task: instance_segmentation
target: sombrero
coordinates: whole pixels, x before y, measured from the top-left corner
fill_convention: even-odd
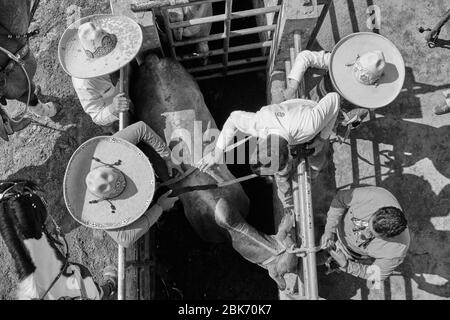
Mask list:
[[[105,15],[92,15],[81,19],[75,22],[65,30],[59,42],[58,51],[58,55],[60,63],[65,72],[76,78],[86,79],[106,75],[118,70],[123,67],[135,58],[141,47],[143,40],[143,36],[141,28],[135,21],[130,18],[125,16]]]
[[[155,189],[155,176],[151,163],[142,151],[134,145],[120,138],[104,136],[99,136],[86,141],[74,152],[66,168],[63,185],[63,192],[66,205],[69,212],[76,221],[91,228],[100,229],[113,229],[125,226],[137,220],[148,208],[153,197]]]
[[[405,68],[404,61],[400,52],[390,40],[378,34],[370,32],[360,32],[348,35],[339,41],[333,49],[330,58],[330,64],[329,68],[331,80],[336,91],[343,97],[351,103],[358,106],[373,109],[385,106],[392,102],[398,95],[403,86],[405,75]]]

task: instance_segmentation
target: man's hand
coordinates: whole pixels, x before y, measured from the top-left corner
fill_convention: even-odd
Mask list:
[[[129,107],[131,102],[125,95],[124,93],[120,93],[114,97],[113,101],[109,107],[109,110],[113,115],[118,116],[121,112],[125,112],[129,111]]]
[[[328,231],[324,232],[321,238],[321,248],[323,249],[327,249],[331,247],[334,243],[335,235],[333,232],[326,232]]]
[[[325,145],[326,140],[321,138],[320,136],[317,136],[311,144],[306,146],[306,149],[314,149],[314,154],[313,152],[312,156],[316,156],[317,155],[321,152]]]
[[[161,207],[163,211],[167,211],[174,207],[175,202],[179,200],[179,198],[177,197],[169,197],[170,193],[171,195],[172,189],[161,196],[160,197],[157,201],[156,203]]]
[[[341,268],[346,268],[348,264],[348,262],[347,258],[344,253],[340,250],[339,249],[337,250],[330,250],[329,253],[332,258],[333,258],[340,267]]]
[[[208,154],[201,159],[196,165],[196,166],[200,171],[204,172],[206,171],[213,166],[219,164],[223,156],[223,152],[221,150],[215,149],[214,151]]]
[[[184,172],[180,165],[175,165],[177,164],[173,163],[170,157],[169,155],[169,157],[164,159],[167,167],[169,176],[172,177],[173,175],[173,170],[177,171],[178,173],[183,174]]]
[[[284,100],[287,101],[285,100],[295,99],[296,97],[296,95],[297,89],[296,89],[292,87],[288,87],[287,89],[283,91]]]

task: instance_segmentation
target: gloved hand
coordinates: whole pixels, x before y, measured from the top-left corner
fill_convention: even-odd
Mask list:
[[[340,267],[341,268],[346,268],[348,264],[348,262],[347,258],[343,252],[341,250],[337,249],[338,250],[329,250],[329,253],[330,255],[333,259]]]
[[[109,111],[114,115],[118,117],[120,113],[121,112],[125,112],[129,111],[129,107],[131,102],[125,95],[124,93],[120,93],[113,98],[113,102],[109,106]]]
[[[325,231],[321,237],[321,247],[322,249],[326,249],[330,248],[334,245],[335,233]]]
[[[178,173],[183,174],[184,171],[183,170],[180,165],[177,165],[173,162],[172,161],[170,156],[166,158],[164,158],[168,171],[169,175],[171,178],[173,174],[173,170],[177,171]]]
[[[170,190],[162,195],[156,202],[162,209],[163,211],[167,211],[174,207],[175,202],[179,200],[179,198],[177,197],[169,197],[172,191],[173,190]]]

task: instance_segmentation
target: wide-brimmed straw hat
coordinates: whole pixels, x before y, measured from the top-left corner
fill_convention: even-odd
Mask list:
[[[112,15],[92,15],[81,19],[75,22],[65,30],[59,42],[58,51],[59,60],[62,67],[68,74],[76,78],[84,79],[102,76],[115,72],[133,60],[138,53],[142,45],[143,39],[143,34],[139,25],[129,17]]]
[[[116,137],[100,136],[91,139],[82,144],[73,154],[66,169],[63,186],[64,197],[67,208],[74,219],[85,226],[98,229],[113,229],[125,226],[137,220],[148,208],[152,200],[155,189],[155,176],[151,163],[145,155],[139,148],[125,140]]]
[[[340,40],[332,50],[329,69],[330,73],[330,77],[334,87],[339,94],[351,103],[358,106],[373,109],[385,106],[392,102],[399,94],[403,86],[405,75],[405,68],[404,61],[400,52],[390,40],[378,34],[370,32],[361,32],[351,34]]]

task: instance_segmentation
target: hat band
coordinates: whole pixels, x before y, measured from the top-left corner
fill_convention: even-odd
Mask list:
[[[370,72],[367,68],[363,67],[359,60],[360,58],[359,53],[356,57],[355,61],[352,63],[346,64],[346,66],[353,66],[353,73],[356,80],[361,83],[365,85],[373,85],[377,86],[380,79],[383,75],[383,73],[375,74],[377,73]]]
[[[104,35],[101,41],[101,46],[99,47],[93,52],[89,50],[85,49],[85,53],[88,57],[92,59],[99,58],[105,56],[114,50],[117,44],[117,39],[116,35],[112,34],[106,34],[108,35]]]

